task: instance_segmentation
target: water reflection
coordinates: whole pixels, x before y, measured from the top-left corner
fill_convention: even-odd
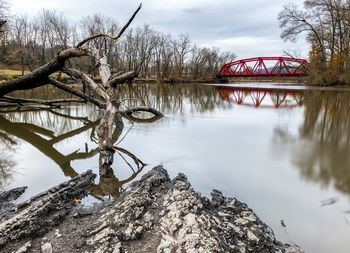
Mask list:
[[[204,85],[155,85],[128,85],[120,86],[119,99],[123,101],[122,106],[126,108],[133,106],[151,106],[160,111],[170,114],[183,114],[187,112],[203,113],[221,109],[225,110],[237,106],[246,106],[257,108],[290,110],[297,107],[304,108],[304,116],[298,136],[292,134],[286,129],[275,126],[273,140],[284,144],[293,143],[298,146],[294,152],[293,158],[303,178],[320,183],[324,186],[333,185],[340,191],[350,195],[350,175],[349,171],[350,159],[349,153],[350,131],[350,118],[348,114],[350,107],[350,102],[348,93],[317,91],[302,91],[275,89],[223,87]],[[88,138],[93,142],[95,137],[95,128],[99,125],[100,112],[91,106],[70,106],[57,111],[47,108],[19,107],[12,107],[0,108],[0,139],[1,145],[15,149],[16,144],[16,138],[30,143],[57,164],[62,170],[66,176],[72,177],[78,174],[72,166],[73,161],[91,158],[98,153],[97,147],[91,148],[86,142],[84,151],[78,150],[65,155],[57,149],[56,145],[84,132],[89,133]],[[135,170],[127,180],[119,180],[111,171],[105,178],[101,178],[100,183],[94,190],[98,194],[102,195],[108,192],[112,195],[119,195],[122,185],[136,177],[140,170]],[[23,92],[19,95],[23,97],[46,98],[64,98],[65,94],[53,88],[41,88],[28,92]],[[1,168],[2,178],[9,178],[11,174],[9,169],[14,163],[9,155],[5,155],[7,148],[2,148]],[[151,123],[159,118],[135,117],[130,115],[126,118],[135,123]],[[113,141],[117,142],[123,130],[123,123],[121,119],[116,124]]]
[[[253,107],[258,108],[277,108],[275,109],[283,108],[287,108],[300,107],[303,103],[303,93],[299,91],[287,90],[277,90],[260,88],[220,87],[219,86],[218,90],[220,97],[224,100],[237,105],[241,105]]]
[[[4,190],[4,189],[8,183],[8,181],[12,179],[13,174],[16,163],[12,156],[9,152],[13,152],[14,150],[13,145],[16,145],[16,141],[12,138],[8,136],[5,132],[1,131],[0,132],[0,151],[1,155],[0,160],[0,190]]]
[[[89,132],[89,136],[91,141],[97,140],[95,128],[99,125],[100,119],[96,119],[92,121],[85,117],[75,116],[71,113],[71,107],[62,111],[55,111],[51,109],[41,109],[41,110],[26,108],[21,108],[20,111],[11,109],[7,111],[3,110],[3,114],[0,114],[0,147],[2,155],[0,159],[0,188],[11,176],[15,163],[11,158],[11,152],[15,151],[18,144],[15,140],[19,139],[31,144],[43,154],[56,163],[67,177],[73,177],[79,174],[72,166],[72,161],[87,159],[96,155],[99,151],[97,147],[90,148],[86,142],[84,151],[77,150],[68,154],[64,154],[55,147],[59,143],[66,141],[85,132]],[[123,189],[123,185],[135,178],[142,170],[143,166],[137,166],[137,170],[133,170],[132,175],[128,178],[124,180],[120,180],[115,176],[113,171],[109,171],[107,175],[101,177],[98,185],[93,185],[91,189],[91,193],[94,197],[99,198],[107,195],[117,197]],[[124,126],[120,116],[115,123],[115,129],[113,135],[113,144],[117,141],[121,135]],[[100,114],[97,111],[95,118]]]
[[[349,94],[342,92],[309,92],[304,93],[304,119],[300,129],[300,137],[303,142],[303,147],[296,152],[295,156],[295,162],[300,170],[301,175],[306,179],[320,183],[324,186],[333,185],[337,190],[347,194],[350,194],[350,134],[350,115],[349,117],[350,105]]]

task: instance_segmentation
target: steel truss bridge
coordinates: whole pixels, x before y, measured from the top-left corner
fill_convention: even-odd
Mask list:
[[[258,108],[273,108],[277,109],[282,108],[289,108],[298,107],[302,105],[304,101],[303,98],[304,97],[301,91],[285,90],[274,89],[256,88],[232,87],[225,87],[221,86],[217,88],[221,99],[222,99],[234,104]]]
[[[217,77],[218,79],[229,77],[292,77],[307,76],[307,66],[308,62],[304,59],[299,59],[288,57],[254,57],[256,58],[251,58],[239,60],[224,64],[220,71],[218,72]]]

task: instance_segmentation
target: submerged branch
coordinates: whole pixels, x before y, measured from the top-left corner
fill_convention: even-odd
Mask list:
[[[80,91],[70,87],[64,84],[59,81],[52,78],[49,78],[49,82],[54,86],[69,93],[79,97],[85,100],[94,104],[100,108],[105,108],[105,105],[101,102],[98,100],[92,97],[87,95]]]
[[[130,115],[136,112],[148,112],[154,114],[156,116],[158,116],[163,117],[164,115],[164,114],[157,110],[151,107],[141,106],[137,106],[139,107],[134,107],[130,108],[125,111],[121,112],[127,115]]]
[[[43,105],[60,107],[60,105],[58,104],[67,103],[80,103],[85,102],[84,100],[72,99],[59,99],[49,100],[33,99],[17,98],[9,96],[4,96],[0,98],[0,102],[8,102],[17,104],[21,105],[28,104],[38,104]]]

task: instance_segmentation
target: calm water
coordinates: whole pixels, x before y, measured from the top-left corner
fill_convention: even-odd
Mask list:
[[[279,239],[288,242],[292,240],[308,252],[350,252],[350,205],[349,201],[350,187],[350,92],[321,91],[302,89],[293,87],[289,90],[267,91],[250,84],[248,89],[200,85],[143,85],[123,87],[121,96],[125,98],[142,97],[142,100],[126,100],[125,106],[140,104],[150,105],[166,113],[165,117],[152,123],[132,122],[124,118],[124,128],[119,140],[126,134],[119,146],[130,150],[150,166],[134,173],[117,154],[114,175],[97,180],[86,203],[118,195],[133,179],[138,178],[154,166],[162,163],[173,177],[179,172],[185,173],[194,187],[207,196],[212,188],[220,189],[227,195],[235,196],[253,208],[262,219],[273,228]],[[31,196],[88,169],[98,172],[98,160],[96,145],[93,140],[100,115],[94,107],[87,105],[75,105],[58,110],[39,110],[35,108],[1,108],[0,121],[0,186],[5,189],[25,185],[30,187],[21,200]],[[48,97],[57,98],[62,95],[58,92],[46,88],[19,95],[31,97]],[[281,218],[287,224],[287,232],[280,224]],[[333,204],[327,203],[331,198],[335,200]]]

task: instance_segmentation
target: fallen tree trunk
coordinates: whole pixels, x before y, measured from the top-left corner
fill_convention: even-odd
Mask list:
[[[31,89],[45,85],[49,83],[48,79],[51,74],[59,70],[64,67],[66,61],[71,58],[78,57],[87,56],[88,54],[85,49],[69,48],[59,53],[53,60],[48,63],[42,66],[35,70],[31,73],[5,82],[0,86],[0,97],[1,97],[13,91],[20,90],[24,90]]]
[[[301,253],[300,248],[277,241],[273,232],[247,205],[234,198],[226,198],[218,190],[213,190],[211,200],[202,196],[192,188],[185,175],[180,174],[171,181],[166,170],[159,166],[146,173],[139,181],[134,183],[132,189],[124,193],[110,204],[95,212],[84,211],[77,215],[71,214],[58,226],[41,237],[34,238],[31,242],[22,240],[20,243],[8,245],[3,252],[11,252],[25,245],[33,245],[32,249],[35,253],[42,244],[46,243],[53,248],[53,252],[131,252],[135,253],[148,252],[275,252]],[[1,235],[6,237],[18,235],[13,231],[19,231],[13,226],[8,226],[7,234]],[[36,218],[43,219],[43,217],[35,216]]]
[[[9,218],[9,214],[10,210],[14,208],[15,206],[16,205],[12,202],[14,201],[20,197],[25,191],[28,188],[26,187],[19,187],[6,191],[0,192],[0,221],[2,221]]]
[[[90,186],[96,175],[90,170],[78,176],[77,176],[72,179],[35,196],[28,200],[16,206],[16,207],[13,211],[12,217],[0,224],[0,248],[13,241],[28,237],[33,237],[41,235],[48,231],[51,227],[60,223],[68,213],[69,208],[74,205],[74,199],[86,195],[86,189]]]

